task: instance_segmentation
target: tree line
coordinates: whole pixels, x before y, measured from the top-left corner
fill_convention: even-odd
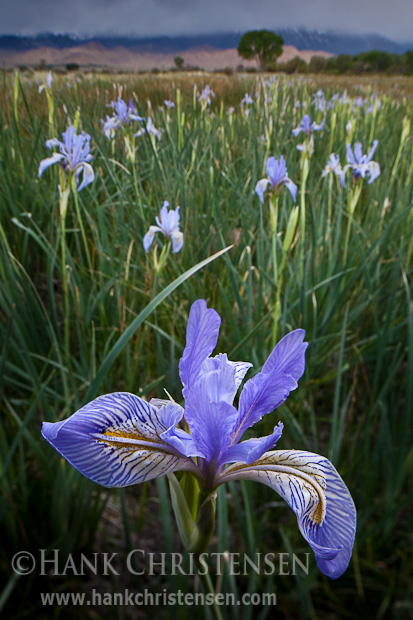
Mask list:
[[[374,50],[359,53],[355,55],[343,54],[328,58],[320,56],[313,56],[308,64],[298,56],[285,63],[278,63],[277,59],[281,56],[284,42],[283,38],[272,31],[264,30],[254,30],[246,32],[242,37],[238,46],[238,55],[247,60],[256,60],[258,70],[265,71],[284,71],[288,73],[305,72],[317,73],[324,72],[334,74],[354,73],[358,74],[379,73],[413,75],[413,51],[409,50],[401,55],[378,50]]]

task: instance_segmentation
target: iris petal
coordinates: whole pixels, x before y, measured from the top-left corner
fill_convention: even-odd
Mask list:
[[[219,479],[219,483],[237,479],[245,479],[258,481],[272,488],[283,498],[296,514],[300,531],[315,552],[317,564],[322,572],[334,580],[342,575],[348,566],[354,543],[356,524],[356,510],[350,493],[334,466],[325,458],[316,454],[298,451],[273,451],[265,454],[258,460],[249,465],[235,464],[229,467]]]
[[[59,153],[55,153],[50,157],[45,159],[40,162],[38,174],[39,177],[43,174],[44,170],[50,166],[60,161],[64,158],[64,155],[63,155]]]
[[[157,226],[150,226],[149,230],[148,231],[144,236],[143,241],[143,245],[145,252],[148,252],[149,248],[153,242],[154,238],[156,232],[161,232],[161,229]]]
[[[235,380],[236,368],[228,362],[226,355],[221,354],[213,358],[208,358],[204,362],[198,378],[188,391],[185,401],[185,418],[189,425],[197,448],[204,454],[209,461],[215,459],[219,462],[221,454],[230,446],[234,427],[238,413],[232,403],[237,389]]]
[[[259,198],[262,204],[263,202],[264,204],[264,193],[270,183],[269,179],[262,179],[257,182],[255,189],[255,191]]]
[[[172,231],[171,235],[172,245],[172,249],[173,253],[177,253],[182,249],[184,242],[184,235],[181,231],[177,230],[176,231]]]
[[[181,359],[179,363],[179,373],[183,386],[183,396],[186,397],[189,389],[198,376],[202,365],[205,360],[212,352],[216,346],[218,338],[221,319],[217,312],[211,308],[208,309],[205,300],[200,299],[193,303],[190,310],[187,327],[186,338],[186,345]]]
[[[244,463],[249,464],[257,460],[266,452],[272,448],[281,437],[283,428],[283,424],[280,422],[274,429],[273,433],[269,436],[249,439],[228,448],[222,456],[220,460],[220,464],[230,463],[238,461]]]
[[[296,201],[297,187],[288,177],[285,181],[285,185],[290,192],[295,203]]]
[[[122,487],[146,481],[177,470],[192,469],[196,466],[181,453],[160,438],[161,434],[168,430],[160,418],[158,410],[142,399],[130,393],[113,393],[96,398],[64,421],[56,423],[43,423],[42,435],[66,460],[84,475],[97,483],[107,487]]]
[[[95,178],[94,173],[92,166],[88,163],[83,162],[79,166],[79,168],[83,170],[83,174],[82,181],[78,188],[77,188],[79,192],[85,187],[91,183],[93,182],[94,178]]]
[[[276,346],[265,363],[261,371],[250,380],[246,382],[240,396],[239,411],[235,440],[239,439],[244,431],[262,418],[262,416],[272,411],[285,401],[291,390],[296,389],[298,379],[303,375],[305,364],[305,350],[309,344],[303,342],[305,331],[301,329],[297,329],[286,335]]]
[[[183,430],[177,427],[178,423],[181,421],[185,410],[179,405],[172,401],[168,401],[158,409],[158,415],[162,422],[167,428],[160,436],[162,440],[166,441],[170,445],[186,456],[200,456],[204,457],[205,455],[197,449],[195,444],[191,435]]]

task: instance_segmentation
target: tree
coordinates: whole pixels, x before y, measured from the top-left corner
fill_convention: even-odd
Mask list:
[[[327,63],[327,59],[325,57],[319,56],[312,56],[309,63],[309,71],[312,73],[319,73],[325,70],[326,68]]]
[[[174,58],[174,62],[177,70],[182,70],[184,65],[184,58],[181,57],[181,56],[177,56]]]
[[[255,58],[260,69],[269,67],[274,68],[278,57],[282,55],[282,48],[284,41],[282,37],[271,31],[265,30],[253,30],[244,34],[241,39],[238,46],[238,54],[243,58],[250,60]]]

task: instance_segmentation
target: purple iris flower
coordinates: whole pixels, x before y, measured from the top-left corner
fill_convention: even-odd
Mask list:
[[[311,123],[311,117],[306,113],[297,128],[293,129],[292,132],[295,137],[301,132],[303,132],[309,137],[314,131],[318,131],[322,129],[324,125],[325,119],[320,124],[314,123],[316,122]]]
[[[142,121],[145,119],[137,114],[137,110],[132,100],[131,99],[128,106],[127,103],[119,97],[117,102],[111,102],[111,106],[115,109],[112,117],[106,115],[106,121],[101,120],[104,126],[103,129],[103,133],[109,138],[113,138],[116,130],[120,127],[124,127],[130,124],[131,121]]]
[[[357,142],[354,147],[354,154],[350,144],[347,144],[347,158],[348,164],[345,165],[340,175],[340,181],[343,187],[346,187],[345,180],[345,176],[348,169],[352,169],[353,173],[353,179],[356,183],[361,178],[369,177],[368,183],[371,184],[380,174],[380,167],[378,163],[371,160],[374,154],[378,144],[378,140],[374,140],[370,152],[366,155],[362,153],[362,146],[360,142]]]
[[[262,179],[257,182],[255,190],[261,202],[264,203],[264,192],[270,184],[272,191],[277,195],[284,184],[292,195],[294,202],[296,201],[297,186],[292,182],[288,175],[285,159],[283,155],[281,155],[279,161],[274,157],[268,157],[266,165],[266,170],[268,178]]]
[[[324,94],[322,89],[320,89],[314,94],[313,95],[313,102],[317,110],[324,112],[326,111],[326,103]]]
[[[214,92],[209,85],[206,85],[204,89],[202,90],[201,94],[198,95],[198,98],[199,102],[205,102],[208,107],[211,103],[212,98],[216,97]]]
[[[319,131],[324,127],[325,118],[320,124],[314,123],[316,122],[311,123],[310,115],[306,114],[297,128],[293,129],[292,132],[295,137],[301,132],[304,132],[306,136],[306,141],[303,143],[296,146],[299,151],[306,151],[311,155],[313,151],[314,140],[313,139],[313,131]]]
[[[333,465],[324,457],[302,450],[270,450],[281,437],[283,425],[279,422],[270,436],[241,440],[244,431],[284,402],[304,372],[306,343],[304,330],[298,329],[287,334],[275,347],[259,372],[245,383],[239,398],[238,410],[232,402],[251,363],[229,361],[226,354],[211,355],[216,346],[221,322],[220,316],[201,299],[192,304],[187,325],[186,345],[178,368],[183,387],[184,408],[174,401],[155,399],[149,402],[129,393],[113,393],[96,398],[67,419],[56,423],[43,423],[42,435],[55,449],[85,476],[106,487],[125,487],[180,470],[186,470],[195,476],[205,493],[212,493],[220,485],[229,481],[245,479],[261,482],[279,493],[296,514],[300,531],[315,553],[319,568],[334,580],[346,570],[351,556],[356,526],[356,511],[350,493]],[[184,418],[191,432],[179,427]]]
[[[245,105],[253,105],[254,101],[251,96],[247,93],[246,92],[243,98],[240,103],[241,107]]]
[[[339,154],[337,155],[333,153],[331,153],[328,161],[323,171],[322,176],[323,177],[327,176],[330,173],[335,173],[336,175],[340,175],[342,171]]]
[[[76,128],[73,126],[69,126],[66,132],[62,133],[63,142],[53,138],[46,141],[46,145],[50,150],[54,147],[59,147],[60,153],[55,153],[50,157],[45,159],[40,162],[38,177],[42,175],[45,169],[54,164],[60,162],[64,169],[73,173],[75,178],[77,191],[80,191],[94,180],[94,172],[90,162],[93,158],[90,152],[90,144],[91,136],[83,131],[80,135],[76,135]],[[79,179],[81,173],[83,173],[80,185],[78,185]]]
[[[46,90],[50,91],[52,86],[53,76],[52,71],[49,71],[48,75],[46,79],[46,82],[40,85],[39,88],[38,92],[40,93],[44,91],[42,90],[48,89]]]
[[[164,102],[165,106],[169,109],[171,109],[175,107],[175,103],[171,100],[164,100]]]
[[[358,108],[363,108],[367,102],[367,100],[360,96],[357,96],[353,103],[352,110],[353,111],[354,111]]]
[[[157,226],[151,226],[143,239],[143,246],[146,253],[153,242],[156,231],[157,232],[162,232],[166,238],[171,238],[172,242],[173,253],[177,253],[182,249],[184,241],[184,235],[179,229],[180,216],[179,211],[180,207],[178,205],[175,210],[169,210],[168,212],[169,203],[165,200],[160,212],[160,217],[156,217]]]
[[[151,117],[148,117],[146,122],[146,126],[138,131],[135,135],[135,137],[139,137],[143,135],[145,132],[156,137],[159,140],[161,136],[161,132],[155,127]],[[140,119],[143,120],[145,119]]]

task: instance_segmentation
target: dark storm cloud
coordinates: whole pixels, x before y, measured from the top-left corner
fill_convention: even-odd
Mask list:
[[[305,27],[312,30],[335,30],[357,33],[376,32],[401,41],[412,39],[411,25],[413,21],[413,0],[302,0],[64,0],[0,0],[1,21],[0,32],[9,33],[34,34],[47,31],[88,35],[99,34],[129,34],[137,36],[146,36],[206,33],[220,31],[243,31],[254,28]]]

